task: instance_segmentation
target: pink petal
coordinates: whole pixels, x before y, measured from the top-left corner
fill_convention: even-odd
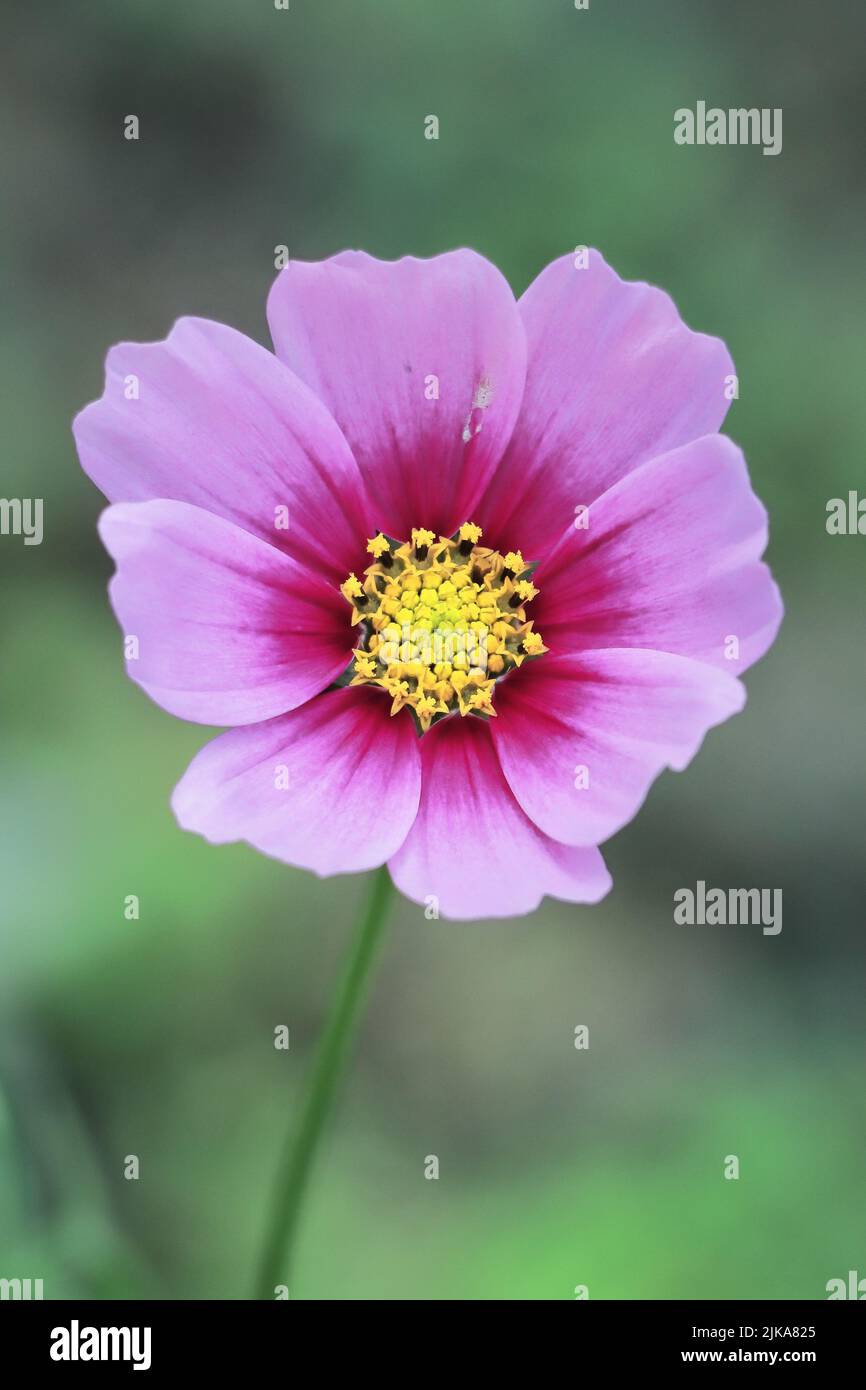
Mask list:
[[[666,653],[633,649],[598,651],[557,658],[548,655],[521,668],[497,687],[496,702],[498,716],[491,724],[493,742],[509,786],[525,812],[542,831],[560,841],[575,845],[598,845],[633,817],[656,776],[667,766],[681,771],[696,753],[707,730],[742,709],[745,698],[744,686],[732,675],[699,662]]]
[[[268,318],[278,356],[314,390],[339,423],[358,461],[374,505],[375,525],[386,533],[406,540],[414,526],[449,534],[468,517],[501,456],[518,414],[525,372],[525,338],[512,292],[498,270],[473,251],[459,250],[424,261],[409,257],[388,263],[358,252],[348,252],[322,263],[291,262],[275,281],[268,302]],[[427,399],[433,377],[438,378],[439,399]]]
[[[619,647],[640,647],[683,654],[739,674],[760,657],[772,643],[782,617],[781,598],[766,566],[758,561],[767,541],[767,515],[752,491],[742,453],[728,438],[714,434],[649,462],[614,485],[590,507],[588,530],[570,529],[533,577],[540,590],[531,613],[547,645],[556,653]]]
[[[246,724],[291,709],[322,689],[346,668],[351,655],[351,633],[346,606],[338,591],[265,542],[208,511],[178,501],[156,500],[109,507],[100,518],[100,535],[119,568],[109,587],[113,605],[125,636],[137,638],[138,654],[127,660],[127,671],[157,703],[178,717],[210,724]]]
[[[350,687],[324,693],[301,708],[263,724],[224,733],[201,750],[174,791],[172,805],[180,825],[217,844],[244,840],[263,853],[322,875],[368,870],[386,861],[404,839],[417,811],[421,778],[418,739],[408,713],[390,717],[390,703],[378,690]]]
[[[598,849],[576,849],[558,843],[541,833],[518,806],[503,776],[486,724],[474,716],[451,717],[436,725],[422,738],[422,798],[416,821],[389,865],[395,884],[409,898],[422,903],[435,896],[441,913],[451,920],[517,916],[536,909],[545,894],[566,901],[596,903],[612,885]]]
[[[723,342],[687,329],[668,295],[646,284],[624,282],[593,249],[586,269],[577,269],[570,254],[548,265],[518,302],[527,333],[528,359],[523,405],[508,451],[478,515],[488,544],[521,549],[526,557],[538,560],[567,527],[578,505],[588,505],[619,479],[650,458],[718,429],[726,413],[725,378],[735,370]]]
[[[111,501],[138,501],[161,497],[194,503],[232,521],[338,583],[363,559],[367,523],[360,475],[344,437],[321,403],[273,354],[229,327],[198,318],[181,318],[163,343],[121,344],[108,353],[104,396],[80,412],[73,427],[83,468]],[[126,398],[134,390],[137,379],[138,400]],[[288,507],[288,530],[284,514],[276,509]]]

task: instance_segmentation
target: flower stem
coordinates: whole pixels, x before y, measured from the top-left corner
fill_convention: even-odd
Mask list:
[[[288,1285],[295,1240],[305,1191],[321,1135],[331,1110],[340,1076],[358,1023],[376,953],[384,931],[393,886],[386,866],[381,866],[373,876],[366,908],[357,931],[327,1020],[297,1126],[290,1137],[277,1176],[257,1282],[256,1298],[273,1299],[277,1285]]]

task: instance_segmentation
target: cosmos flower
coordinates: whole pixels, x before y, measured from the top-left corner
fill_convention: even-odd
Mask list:
[[[275,354],[218,322],[181,318],[164,343],[118,345],[108,355],[105,394],[77,417],[74,431],[83,468],[110,500],[99,530],[117,566],[110,596],[127,641],[127,671],[168,713],[228,729],[198,753],[173,794],[179,824],[217,844],[243,839],[264,853],[324,876],[387,864],[399,890],[453,918],[512,916],[535,909],[544,894],[571,902],[596,902],[611,884],[598,847],[634,815],[659,771],[687,765],[708,730],[743,707],[741,675],[773,642],[783,610],[762,556],[768,529],[739,448],[720,433],[734,368],[722,342],[689,330],[664,292],[621,280],[597,252],[552,262],[518,301],[496,268],[466,249],[427,260],[383,262],[353,251],[320,263],[293,262],[277,276],[267,306]]]

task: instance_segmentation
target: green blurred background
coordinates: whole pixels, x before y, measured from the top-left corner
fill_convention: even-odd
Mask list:
[[[586,13],[561,0],[294,0],[287,13],[259,0],[68,0],[2,6],[7,75],[2,94],[3,495],[45,498],[44,544],[2,538],[2,922],[0,926],[0,1277],[43,1277],[46,1297],[247,1297],[277,1153],[294,1112],[365,882],[357,877],[319,881],[236,847],[215,849],[175,827],[168,794],[207,731],[171,720],[126,679],[104,587],[111,569],[93,528],[103,501],[78,468],[68,423],[101,390],[103,353],[114,340],[161,338],[181,313],[223,319],[267,343],[264,308],[276,244],[314,260],[351,245],[388,258],[471,245],[500,265],[519,294],[547,261],[582,242],[598,246],[622,275],[663,285],[691,325],[728,340],[742,383],[725,428],[743,447],[773,523],[769,557],[786,599],[787,618],[774,651],[749,675],[746,714],[711,734],[692,769],[660,779],[640,817],[606,848],[616,888],[596,910],[550,903],[523,921],[449,925],[400,900],[357,1051],[306,1211],[291,1297],[330,1299],[571,1299],[579,1283],[595,1298],[823,1298],[826,1280],[866,1266],[864,1065],[864,538],[826,535],[825,502],[864,483],[863,221],[864,13],[860,0],[593,0]],[[784,888],[784,931],[673,925],[672,892],[701,877],[711,884]],[[696,103],[784,108],[784,152],[674,145],[673,110]],[[139,143],[121,138],[126,113],[141,118]],[[291,1051],[274,1051],[273,1028],[290,1025]],[[140,1181],[123,1180],[124,1156],[140,1156]],[[126,894],[140,895],[141,921],[124,920]],[[723,1180],[725,1155],[739,1155],[741,1180]],[[440,116],[439,142],[423,139],[424,116]],[[440,1157],[440,1181],[424,1180],[425,1155]],[[572,1045],[578,1023],[590,1025],[590,1050]]]

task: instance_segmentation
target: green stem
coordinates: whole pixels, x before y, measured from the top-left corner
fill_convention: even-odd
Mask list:
[[[383,865],[374,875],[367,904],[329,1014],[296,1130],[292,1133],[279,1168],[259,1271],[256,1298],[274,1299],[276,1285],[288,1285],[293,1251],[304,1195],[321,1135],[332,1107],[339,1079],[358,1023],[378,945],[383,935],[392,886],[387,867]]]

